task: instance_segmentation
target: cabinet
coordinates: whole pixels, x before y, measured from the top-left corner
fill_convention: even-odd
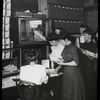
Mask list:
[[[11,30],[10,28],[11,32],[11,39],[14,43],[14,47],[17,47],[19,45],[24,45],[33,44],[37,44],[41,43],[39,44],[44,44],[46,43],[45,39],[42,38],[46,38],[47,35],[49,31],[49,26],[48,28],[49,24],[49,20],[45,18],[47,17],[46,16],[42,14],[42,15],[30,13],[21,12],[17,12],[13,14],[13,17],[11,17]],[[35,34],[41,37],[37,38],[34,38],[34,36],[36,31],[40,31]]]
[[[46,17],[45,15],[41,14],[26,13],[24,12],[15,12],[13,15],[12,19],[11,17],[11,40],[13,41],[15,49],[17,46],[17,48],[21,48],[21,52],[20,56],[21,60],[22,61],[20,65],[23,65],[25,61],[24,58],[25,58],[24,55],[25,51],[35,49],[37,49],[37,52],[39,52],[39,59],[44,59],[48,58],[48,54],[47,45],[49,45],[49,43],[45,40],[48,33],[49,33],[49,21]],[[45,39],[43,39],[44,37]],[[36,32],[38,33],[35,33]],[[40,63],[40,60],[39,61]]]

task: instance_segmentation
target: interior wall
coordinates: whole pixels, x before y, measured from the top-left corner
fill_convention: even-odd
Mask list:
[[[51,19],[52,20],[52,24],[51,24],[53,28],[59,27],[64,29],[65,30],[70,33],[79,33],[79,29],[80,25],[84,23],[84,10],[83,8],[84,4],[84,0],[38,0],[40,5],[39,7],[39,11],[40,11],[45,14],[46,14],[47,18]],[[43,2],[45,3],[40,3]]]
[[[94,11],[89,11],[85,12],[85,22],[86,24],[90,29],[91,30],[94,32],[98,31],[98,11],[96,10],[92,10]]]
[[[48,18],[53,19],[53,26],[54,28],[59,27],[63,28],[65,30],[70,33],[79,33],[79,29],[80,25],[84,23],[84,12],[83,5],[84,7],[83,2],[84,4],[83,0],[62,0],[64,1],[60,0],[47,0],[48,2],[47,1],[48,5],[47,3],[48,7]]]
[[[96,5],[98,0],[12,0],[12,11],[23,11],[28,10],[32,11],[33,10],[38,11],[36,10],[41,11],[45,14],[46,14],[48,18],[53,19],[53,23],[54,27],[59,27],[63,28],[70,33],[79,33],[79,29],[80,25],[84,23],[85,20],[85,24],[87,24],[90,29],[94,32],[97,31],[98,27],[98,12],[97,10],[93,10],[84,12],[83,9],[83,7],[87,5],[87,6],[92,5],[95,3],[96,3]]]
[[[84,11],[85,17],[85,23],[91,31],[96,32],[98,29],[98,0],[84,0],[84,4],[85,12]]]

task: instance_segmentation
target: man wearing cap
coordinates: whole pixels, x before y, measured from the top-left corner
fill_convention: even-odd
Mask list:
[[[94,71],[94,67],[93,69],[94,65],[93,67],[96,58],[97,58],[96,48],[97,48],[95,44],[92,40],[92,32],[90,30],[86,29],[83,33],[84,35],[84,39],[85,43],[81,44],[81,50],[84,55],[86,55],[81,59],[83,59],[83,63],[82,67],[83,65],[82,69],[83,67],[82,73],[83,71],[83,77],[85,81],[85,87],[86,95],[87,99],[85,100],[96,100],[96,83],[97,79],[96,81],[96,75]]]

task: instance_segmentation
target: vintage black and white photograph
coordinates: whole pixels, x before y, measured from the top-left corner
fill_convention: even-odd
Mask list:
[[[98,0],[2,0],[2,30],[2,89],[2,100],[97,100],[97,80],[98,58]]]

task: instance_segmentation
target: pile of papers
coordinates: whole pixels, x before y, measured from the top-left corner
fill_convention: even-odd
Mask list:
[[[18,70],[17,68],[18,67],[12,64],[10,64],[4,67],[3,68],[3,72],[12,72]]]

